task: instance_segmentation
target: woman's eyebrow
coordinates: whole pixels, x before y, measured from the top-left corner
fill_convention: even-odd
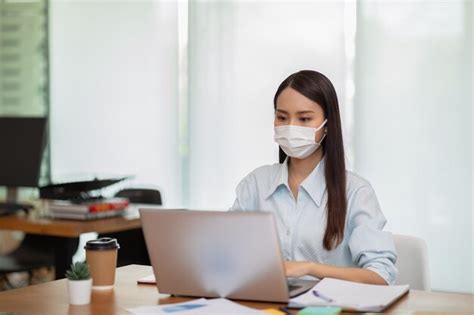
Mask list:
[[[299,115],[304,114],[311,114],[315,113],[314,111],[310,110],[306,110],[302,111],[299,111],[295,113]],[[275,111],[278,112],[285,114],[288,114],[288,112],[284,110],[278,109]]]

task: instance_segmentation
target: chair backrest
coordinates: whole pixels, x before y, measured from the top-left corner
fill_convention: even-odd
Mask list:
[[[399,271],[396,284],[410,284],[410,289],[430,291],[431,290],[431,286],[429,270],[428,251],[427,246],[425,241],[416,237],[404,235],[393,235],[398,256],[396,264],[395,264]]]
[[[115,196],[118,197],[128,198],[131,203],[140,203],[147,204],[162,205],[161,194],[159,190],[153,189],[125,189],[118,192]]]

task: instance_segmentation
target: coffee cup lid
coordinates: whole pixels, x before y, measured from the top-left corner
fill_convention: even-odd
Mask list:
[[[106,237],[102,237],[95,240],[91,240],[87,242],[84,248],[86,249],[93,250],[103,250],[116,249],[120,248],[119,244],[115,238]]]

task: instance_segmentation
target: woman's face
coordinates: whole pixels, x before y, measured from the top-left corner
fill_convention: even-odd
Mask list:
[[[274,126],[292,125],[305,127],[318,128],[325,120],[324,112],[321,106],[317,103],[304,96],[289,86],[283,90],[278,97],[274,121]],[[316,133],[316,139],[321,139],[324,133],[324,127]]]

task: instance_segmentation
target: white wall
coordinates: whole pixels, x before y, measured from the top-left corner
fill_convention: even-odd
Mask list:
[[[464,3],[454,1],[450,2],[418,2],[388,3],[362,2],[359,7],[357,37],[355,118],[355,165],[357,170],[372,182],[388,220],[387,228],[396,233],[415,235],[427,240],[430,257],[432,285],[434,289],[472,292],[473,288],[472,151],[473,140],[472,123],[472,10],[465,10]]]
[[[177,140],[177,66],[177,5],[173,2],[141,1],[64,1],[52,0],[50,4],[51,104],[51,130],[52,176],[54,181],[63,178],[78,178],[86,174],[136,175],[135,183],[157,186],[161,189],[166,205],[180,203],[181,189]]]

